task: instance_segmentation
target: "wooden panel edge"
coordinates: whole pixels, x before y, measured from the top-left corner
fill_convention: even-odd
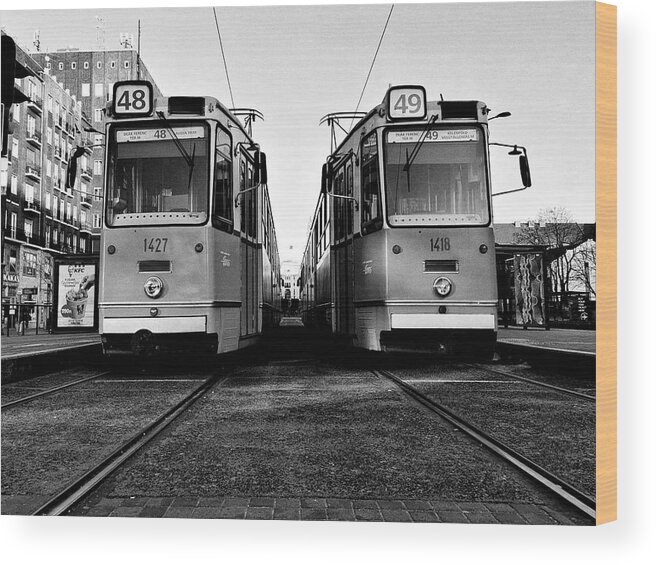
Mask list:
[[[596,342],[596,503],[596,523],[600,525],[617,519],[617,308],[616,303],[617,239],[617,6],[595,2],[596,22],[596,102],[596,162],[595,166],[596,184],[597,259],[596,272],[597,325]]]

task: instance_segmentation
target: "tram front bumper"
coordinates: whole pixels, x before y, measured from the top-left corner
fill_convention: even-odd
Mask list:
[[[206,316],[196,316],[190,317],[177,316],[173,317],[130,317],[104,318],[103,323],[103,334],[134,334],[142,330],[147,330],[154,334],[188,333],[201,332],[205,333],[207,329],[207,320]]]

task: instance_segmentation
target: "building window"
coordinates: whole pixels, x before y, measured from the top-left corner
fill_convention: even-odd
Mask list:
[[[90,83],[83,83],[82,86],[82,95],[83,97],[87,97],[90,96]]]
[[[63,70],[64,68],[64,64],[65,63],[61,62],[58,64],[58,68],[59,70]]]
[[[99,69],[103,68],[102,67],[102,65],[101,61],[99,61],[96,63],[96,67]]]
[[[103,137],[101,134],[96,134],[94,137],[94,145],[98,146],[102,146],[104,144]]]
[[[17,194],[17,184],[18,180],[17,176],[12,176],[11,180],[10,189],[11,193],[16,194]]]
[[[45,231],[45,247],[49,247],[50,246],[50,242],[51,230],[49,226],[46,226]]]
[[[96,83],[94,87],[94,95],[98,97],[104,96],[103,95],[103,83]]]
[[[70,222],[72,218],[72,207],[70,202],[67,202],[66,205],[66,210],[65,215],[66,213],[66,219]]]
[[[76,221],[77,221],[78,217],[78,210],[77,206],[73,206],[73,220]]]
[[[125,62],[124,60],[124,66],[126,69],[130,67],[130,61],[126,60]]]
[[[77,67],[77,63],[75,62],[71,62],[71,68],[72,70],[76,70]]]
[[[94,175],[102,175],[103,173],[103,164],[102,160],[94,160]]]
[[[17,139],[13,137],[12,142],[12,151],[11,155],[12,159],[18,159],[19,157],[19,143]]]
[[[50,192],[46,192],[45,199],[45,206],[47,210],[50,210],[51,208],[51,194]]]
[[[96,186],[95,188],[94,186],[94,191],[95,201],[101,201],[102,199],[102,187],[100,187]]]
[[[57,245],[59,241],[59,232],[57,228],[53,228],[52,233],[52,240],[53,244]]]
[[[25,219],[24,224],[24,228],[25,236],[29,238],[33,237],[33,221],[30,219]]]
[[[83,67],[84,69],[88,69],[89,67],[89,63],[90,62],[86,61],[83,63]]]
[[[80,238],[79,243],[79,249],[81,253],[86,253],[86,239],[84,238]]]
[[[112,69],[116,67],[116,63],[115,61],[111,61],[110,64],[110,68],[112,68]]]
[[[49,158],[47,159],[46,160],[46,175],[47,177],[51,177],[52,173],[52,162]]]
[[[29,276],[36,276],[37,270],[37,256],[34,252],[24,251],[23,254],[23,274]],[[26,236],[27,234],[27,226],[28,222],[27,219],[25,224]],[[33,222],[29,221],[30,225]]]
[[[13,118],[15,122],[20,123],[20,110],[21,106],[19,105],[13,105],[12,108],[12,112]]]
[[[34,200],[34,188],[32,184],[26,183],[24,186],[24,190],[25,200],[28,202],[32,203]]]
[[[103,120],[103,110],[101,109],[95,109],[94,112],[94,121],[98,122],[102,122]]]
[[[51,95],[48,95],[47,102],[47,108],[48,112],[52,113],[53,105],[53,99]]]
[[[48,144],[52,144],[53,132],[52,128],[48,126],[47,129],[47,136],[46,134],[47,142]]]
[[[101,226],[100,214],[94,214],[93,217],[93,228],[100,228]]]

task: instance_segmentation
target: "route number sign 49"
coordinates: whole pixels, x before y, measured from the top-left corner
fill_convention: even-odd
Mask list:
[[[113,115],[118,118],[138,117],[151,116],[153,109],[153,91],[152,84],[147,81],[124,81],[115,83],[114,87],[113,106]]]
[[[391,120],[405,119],[422,120],[426,117],[426,96],[425,89],[421,86],[400,86],[398,87],[392,87],[388,92],[388,115]]]

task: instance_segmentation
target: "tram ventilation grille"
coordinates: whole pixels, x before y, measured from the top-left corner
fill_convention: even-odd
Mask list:
[[[454,260],[424,260],[424,272],[428,272],[435,273],[439,272],[442,273],[455,273],[459,272],[459,266],[458,261]]]
[[[138,263],[139,273],[158,272],[171,272],[171,262],[167,260],[148,260],[146,261],[139,261]]]

